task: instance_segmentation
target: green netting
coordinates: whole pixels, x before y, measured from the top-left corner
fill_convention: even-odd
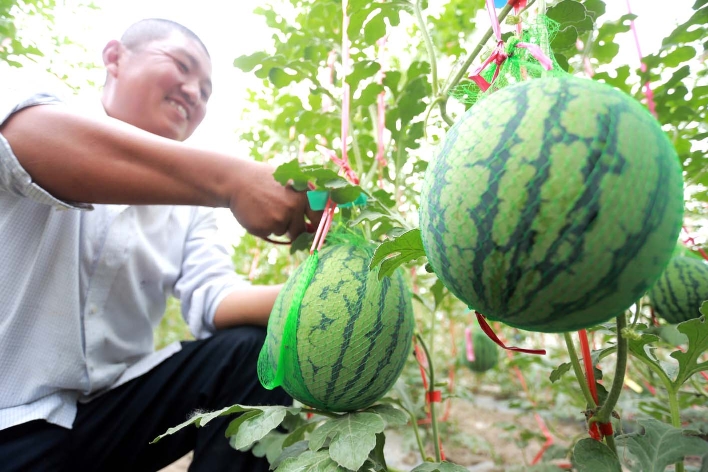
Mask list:
[[[360,234],[340,224],[332,230],[323,249],[314,253],[291,275],[277,298],[269,320],[267,336],[258,361],[258,374],[262,384],[269,389],[281,386],[294,398],[307,405],[331,411],[350,411],[368,406],[385,394],[399,376],[410,350],[413,328],[413,320],[411,296],[401,274],[378,281],[378,270],[368,270],[374,247]]]
[[[562,76],[567,74],[557,62],[550,48],[550,43],[558,32],[559,24],[545,16],[540,15],[535,22],[522,32],[521,38],[517,37],[510,38],[506,44],[505,51],[508,57],[501,65],[497,78],[493,80],[497,65],[492,63],[480,74],[491,86],[484,92],[473,80],[465,80],[451,90],[449,95],[468,105],[472,105],[483,98],[504,87],[529,79],[550,76]],[[516,47],[519,42],[535,44],[548,56],[552,63],[551,71],[546,70],[531,53],[528,49]]]
[[[431,268],[453,294],[487,318],[531,331],[562,332],[592,327],[622,313],[650,288],[667,265],[681,229],[683,208],[683,185],[680,165],[675,150],[657,120],[632,97],[608,85],[567,75],[530,80],[504,88],[473,105],[448,132],[437,154],[427,168],[421,194],[420,221],[422,239]]]

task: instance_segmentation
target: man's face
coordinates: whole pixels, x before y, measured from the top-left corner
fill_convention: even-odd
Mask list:
[[[173,32],[169,37],[148,43],[135,50],[124,49],[112,73],[112,85],[108,100],[103,101],[109,115],[145,130],[164,137],[180,141],[187,139],[202,121],[205,115],[207,102],[212,91],[211,76],[211,62],[207,54],[198,42],[178,32]]]

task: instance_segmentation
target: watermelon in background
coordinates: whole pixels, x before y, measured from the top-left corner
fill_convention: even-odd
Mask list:
[[[502,89],[477,103],[449,130],[438,156],[428,165],[421,194],[420,222],[423,245],[433,271],[456,297],[489,318],[530,331],[561,332],[588,328],[617,316],[643,295],[663,272],[674,250],[682,222],[683,208],[683,181],[676,152],[656,120],[633,98],[604,84],[569,76],[530,80]]]
[[[670,323],[675,324],[702,316],[699,310],[704,301],[708,300],[708,263],[702,259],[698,259],[694,257],[676,256],[671,259],[667,268],[650,291],[649,295],[656,314]]]
[[[414,323],[411,294],[400,269],[393,275],[378,282],[378,270],[369,270],[369,264],[373,251],[366,247],[347,244],[327,245],[319,254],[319,262],[299,308],[293,349],[287,350],[282,365],[266,366],[274,370],[284,369],[283,388],[292,396],[306,405],[331,411],[351,411],[367,407],[385,395],[399,377],[407,358],[411,354]],[[259,363],[259,371],[264,358],[271,364],[278,361],[288,311],[301,282],[306,264],[302,264],[289,278],[276,300],[268,325],[268,334]]]
[[[466,342],[462,343],[458,349],[459,353],[459,358],[460,364],[465,366],[475,373],[483,373],[493,368],[498,364],[500,347],[483,332],[479,330],[474,330],[472,334],[472,341],[474,356],[474,361],[468,358]]]

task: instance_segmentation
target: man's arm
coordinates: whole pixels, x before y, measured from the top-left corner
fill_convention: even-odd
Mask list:
[[[226,296],[219,305],[214,315],[214,326],[217,330],[239,325],[249,324],[266,326],[277,295],[282,288],[282,285],[274,285],[272,286],[245,286],[237,288]]]
[[[70,111],[61,106],[32,106],[11,116],[0,128],[20,163],[36,183],[56,197],[68,201],[90,203],[195,205],[217,207],[229,207],[244,228],[257,236],[288,233],[293,237],[304,231],[307,203],[304,195],[282,186],[273,179],[271,167],[265,164],[239,159],[213,151],[207,151],[154,135],[109,117],[88,118]]]

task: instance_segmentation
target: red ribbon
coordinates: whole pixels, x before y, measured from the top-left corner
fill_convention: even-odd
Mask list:
[[[475,310],[475,314],[481,328],[485,333],[491,339],[498,345],[504,349],[509,351],[520,352],[530,354],[536,354],[545,355],[547,350],[543,349],[529,349],[514,347],[508,347],[500,340],[486,321],[485,317],[481,314]]]

